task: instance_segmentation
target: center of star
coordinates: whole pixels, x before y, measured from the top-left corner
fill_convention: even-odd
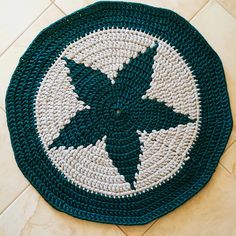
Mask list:
[[[113,103],[113,105],[110,108],[113,114],[112,116],[116,118],[116,119],[120,119],[126,117],[127,115],[127,106],[126,108],[125,103],[121,97],[118,102],[117,100],[114,105]]]
[[[121,115],[122,111],[122,110],[118,108],[118,109],[115,110],[117,116]]]

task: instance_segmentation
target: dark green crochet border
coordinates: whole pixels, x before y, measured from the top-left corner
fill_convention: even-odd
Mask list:
[[[18,66],[12,77],[7,93],[6,102],[7,119],[16,160],[19,167],[25,176],[49,204],[61,211],[82,219],[100,222],[130,225],[147,223],[169,212],[182,204],[199,191],[209,180],[213,173],[224,150],[232,128],[232,119],[223,68],[220,59],[200,34],[184,19],[171,11],[140,4],[119,2],[98,2],[74,13],[58,21],[42,31],[32,43],[21,58]],[[201,118],[202,123],[198,138],[190,153],[190,157],[185,166],[176,177],[153,190],[132,197],[118,198],[105,197],[98,194],[89,193],[73,185],[58,171],[53,166],[44,151],[35,126],[34,109],[35,95],[43,77],[56,58],[65,47],[73,41],[89,32],[104,28],[121,27],[137,29],[147,33],[160,36],[178,49],[192,68],[197,81],[201,96],[201,105],[202,109]],[[180,28],[176,29],[177,24]]]

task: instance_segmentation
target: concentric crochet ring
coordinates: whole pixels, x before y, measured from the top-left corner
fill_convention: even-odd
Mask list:
[[[199,33],[185,20],[174,12],[140,4],[119,2],[98,2],[74,13],[56,22],[41,32],[23,55],[9,85],[6,100],[7,119],[16,160],[19,167],[25,176],[49,204],[61,211],[82,219],[108,223],[131,225],[136,224],[144,224],[171,211],[193,196],[208,182],[214,171],[223,152],[231,132],[232,122],[230,107],[222,64],[218,56]]]

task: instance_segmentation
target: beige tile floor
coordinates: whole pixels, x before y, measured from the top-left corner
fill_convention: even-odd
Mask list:
[[[89,0],[20,0],[16,1],[10,0],[0,0],[0,119],[0,215],[0,236],[16,236],[20,235],[29,236],[55,236],[83,235],[90,236],[133,236],[168,236],[172,235],[179,236],[236,236],[236,125],[234,127],[229,142],[213,177],[206,187],[188,202],[169,214],[144,226],[119,226],[94,223],[77,219],[55,210],[46,203],[22,175],[15,163],[7,129],[4,98],[7,86],[20,57],[37,33],[51,23],[76,10],[93,2]],[[236,124],[236,4],[236,0],[145,0],[139,1],[147,4],[171,9],[179,13],[194,25],[204,36],[222,59],[225,69],[234,122]]]

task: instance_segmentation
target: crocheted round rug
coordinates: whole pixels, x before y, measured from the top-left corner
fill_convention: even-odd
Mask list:
[[[49,204],[61,211],[82,219],[101,222],[131,225],[136,224],[144,224],[173,210],[197,193],[210,179],[224,150],[231,131],[232,123],[230,107],[222,64],[218,56],[196,29],[184,19],[172,11],[134,3],[114,2],[99,2],[78,11],[58,21],[42,31],[32,43],[22,57],[10,83],[6,99],[7,119],[16,160],[19,167],[25,176]]]

